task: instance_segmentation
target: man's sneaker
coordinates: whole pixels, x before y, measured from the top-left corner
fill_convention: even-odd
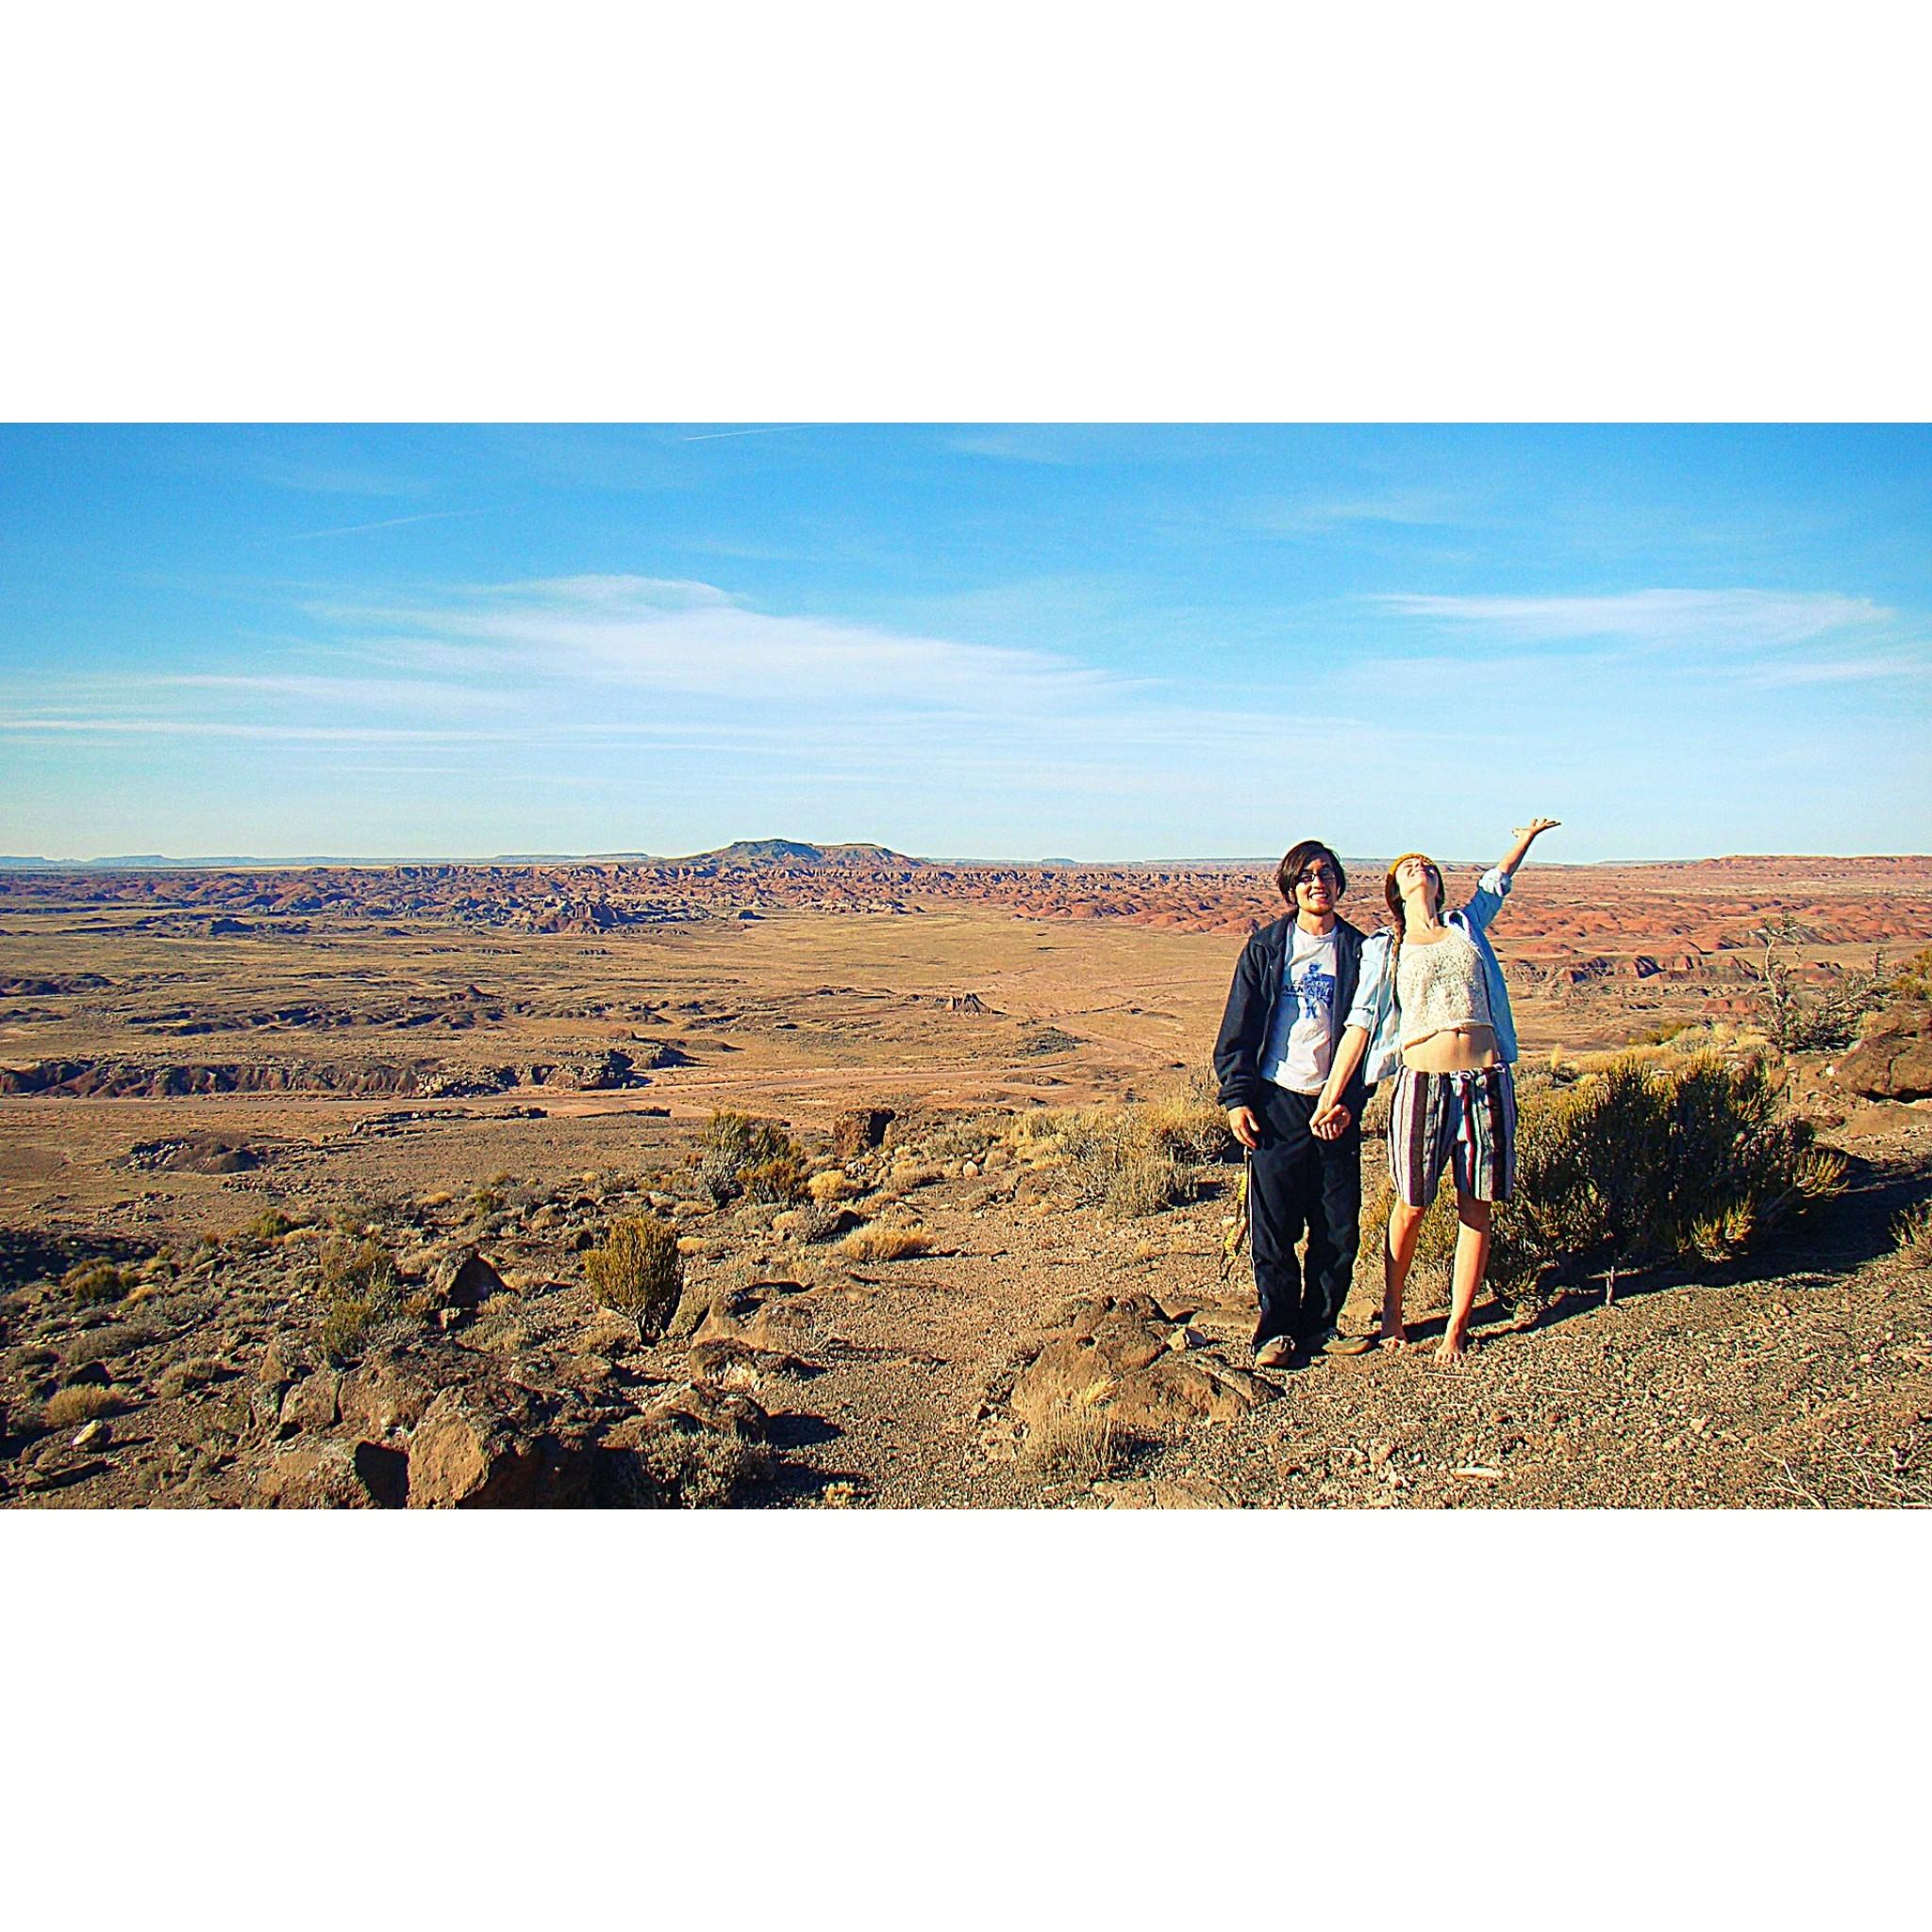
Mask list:
[[[1330,1356],[1357,1356],[1369,1352],[1376,1345],[1373,1337],[1342,1334],[1338,1328],[1331,1326],[1319,1331],[1309,1339],[1307,1345],[1310,1353]]]
[[[1277,1334],[1258,1346],[1254,1357],[1254,1366],[1257,1369],[1274,1369],[1289,1365],[1294,1354],[1294,1342],[1291,1337]]]

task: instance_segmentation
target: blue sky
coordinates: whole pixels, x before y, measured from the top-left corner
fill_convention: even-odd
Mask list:
[[[1925,850],[1932,841],[1932,432],[1918,427],[678,426],[0,427],[0,851],[66,858],[120,853],[480,857],[510,851],[695,850],[741,837],[874,840],[925,856],[1117,858],[1270,855],[1309,831],[1365,856],[1415,845],[1482,858],[1532,812],[1562,818],[1550,858]]]

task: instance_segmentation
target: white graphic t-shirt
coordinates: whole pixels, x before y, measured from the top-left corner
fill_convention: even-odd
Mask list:
[[[1334,1008],[1337,984],[1337,951],[1334,932],[1320,937],[1304,932],[1298,923],[1291,928],[1291,942],[1284,958],[1283,981],[1261,1065],[1263,1077],[1298,1093],[1319,1093],[1328,1073],[1335,1032]]]

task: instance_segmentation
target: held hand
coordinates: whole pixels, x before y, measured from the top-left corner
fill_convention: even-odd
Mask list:
[[[1251,1151],[1258,1148],[1260,1136],[1258,1123],[1253,1109],[1243,1106],[1228,1109],[1227,1116],[1230,1130],[1241,1144]]]
[[[1311,1117],[1311,1129],[1316,1136],[1325,1141],[1339,1138],[1346,1129],[1352,1118],[1350,1109],[1338,1101],[1317,1109]]]
[[[1522,841],[1525,845],[1541,833],[1559,825],[1559,821],[1545,817],[1537,817],[1528,825],[1512,828],[1512,836]]]

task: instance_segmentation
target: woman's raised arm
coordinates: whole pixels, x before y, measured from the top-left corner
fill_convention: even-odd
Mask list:
[[[1560,822],[1551,818],[1540,817],[1532,820],[1527,826],[1513,828],[1516,841],[1497,868],[1507,875],[1511,875],[1524,860],[1531,845],[1539,835],[1558,825]]]

